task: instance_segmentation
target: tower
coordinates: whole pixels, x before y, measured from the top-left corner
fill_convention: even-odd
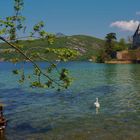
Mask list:
[[[136,31],[135,32],[133,36],[133,42],[132,49],[135,49],[140,48],[140,24],[139,24]]]

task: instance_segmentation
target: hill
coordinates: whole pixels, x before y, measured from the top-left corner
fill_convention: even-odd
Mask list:
[[[74,60],[87,60],[91,58],[93,56],[97,54],[99,50],[103,47],[104,43],[104,40],[99,39],[94,37],[83,35],[74,35],[72,36],[57,36],[54,43],[51,45],[49,45],[47,39],[42,41],[41,39],[30,41],[24,40],[20,41],[20,44],[23,44],[23,48],[26,52],[26,50],[30,51],[35,50],[43,53],[45,48],[49,47],[54,48],[68,48],[76,50],[81,54]],[[15,52],[6,44],[1,43],[0,46],[0,59],[4,59],[3,58],[7,60],[15,56]],[[51,60],[53,60],[57,59],[55,55],[51,54],[47,54],[47,58]],[[11,50],[6,53],[8,54],[2,53],[9,49]]]

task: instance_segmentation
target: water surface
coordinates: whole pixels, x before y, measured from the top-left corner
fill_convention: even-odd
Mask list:
[[[71,87],[67,90],[59,92],[53,90],[35,89],[29,88],[28,84],[23,85],[19,85],[17,81],[17,77],[13,75],[11,71],[16,65],[4,62],[0,64],[0,101],[6,105],[4,114],[9,121],[6,131],[5,137],[9,140],[79,140],[139,140],[140,138],[140,65],[134,64],[118,65],[100,64],[96,64],[88,62],[77,62],[61,63],[59,67],[66,67],[70,69],[71,74],[74,78],[74,81]],[[101,107],[98,113],[93,104],[98,96]],[[30,73],[32,68],[30,64],[26,64],[26,72]],[[44,67],[46,65],[42,62],[40,66]],[[19,63],[16,67],[20,67]]]

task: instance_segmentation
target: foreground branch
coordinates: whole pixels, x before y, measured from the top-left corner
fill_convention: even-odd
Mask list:
[[[0,36],[0,40],[4,41],[6,43],[20,53],[25,59],[30,61],[38,70],[40,73],[41,74],[47,78],[48,78],[48,80],[52,81],[52,82],[61,87],[63,88],[65,87],[61,84],[57,82],[53,79],[49,77],[46,73],[44,73],[36,63],[30,58],[21,50],[16,46],[9,42],[7,40]]]

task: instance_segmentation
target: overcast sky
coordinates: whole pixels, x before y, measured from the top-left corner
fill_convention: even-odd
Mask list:
[[[30,30],[32,25],[37,22],[41,20],[45,21],[47,31],[55,33],[60,32],[69,35],[79,34],[83,34],[95,36],[100,38],[104,38],[105,35],[110,32],[116,32],[118,39],[122,37],[127,38],[127,36],[132,36],[139,23],[140,17],[140,0],[24,0],[25,2],[25,7],[23,11],[23,16],[24,14],[27,18],[27,23],[29,32]],[[2,18],[6,16],[12,15],[13,13],[12,4],[13,6],[13,0],[0,0],[0,18]]]

